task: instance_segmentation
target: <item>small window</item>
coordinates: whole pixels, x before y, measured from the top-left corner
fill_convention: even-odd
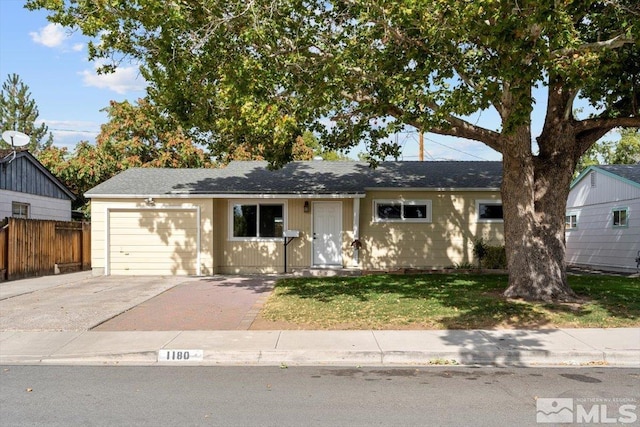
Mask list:
[[[284,204],[233,204],[232,208],[233,216],[233,225],[232,238],[281,238],[284,230]]]
[[[596,188],[596,174],[595,172],[591,172],[590,175],[590,183],[592,188]]]
[[[400,201],[394,200],[376,200],[374,204],[375,220],[381,222],[431,222],[431,200],[404,200]]]
[[[577,215],[575,214],[569,214],[565,216],[565,229],[568,230],[577,228]]]
[[[613,224],[612,224],[614,228],[619,228],[628,227],[628,208],[615,208],[612,210],[613,216]]]
[[[14,202],[12,202],[12,217],[17,218],[28,219],[29,215],[30,205],[26,203]]]
[[[503,221],[503,206],[501,201],[477,201],[478,222],[496,222]]]

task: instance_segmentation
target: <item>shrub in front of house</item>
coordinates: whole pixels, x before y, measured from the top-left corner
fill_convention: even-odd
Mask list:
[[[479,267],[487,269],[507,269],[506,252],[504,245],[496,246],[487,244],[482,238],[475,240],[473,251],[474,255],[478,261]]]

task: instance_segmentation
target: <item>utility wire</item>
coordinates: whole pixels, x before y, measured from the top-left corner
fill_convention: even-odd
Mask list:
[[[425,137],[425,140],[452,150],[480,160],[486,161],[486,159],[481,157],[464,151],[450,146]],[[414,140],[417,144],[416,134],[417,136],[417,131],[405,131],[401,132],[398,132],[398,134],[404,134],[406,135],[403,142],[402,146],[402,150],[404,150],[406,140],[410,138]],[[432,156],[426,149],[424,154],[427,154],[432,160],[436,160],[434,156]],[[420,156],[402,156],[405,157],[412,158]]]

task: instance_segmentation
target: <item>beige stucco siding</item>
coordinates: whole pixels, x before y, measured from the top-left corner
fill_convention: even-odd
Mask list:
[[[92,267],[96,273],[162,275],[166,274],[189,275],[199,273],[205,275],[214,273],[213,223],[214,217],[212,200],[203,199],[156,199],[154,204],[149,206],[141,199],[134,200],[110,199],[92,199]],[[198,254],[200,263],[198,268]]]
[[[463,263],[473,262],[473,243],[475,239],[481,237],[494,244],[503,244],[503,222],[482,223],[477,221],[476,202],[480,200],[499,200],[499,192],[457,192],[449,191],[433,192],[421,191],[399,192],[379,192],[369,192],[361,202],[361,228],[360,237],[363,247],[360,252],[361,268],[370,270],[403,268],[441,268]],[[431,200],[431,222],[376,222],[374,216],[374,200]]]

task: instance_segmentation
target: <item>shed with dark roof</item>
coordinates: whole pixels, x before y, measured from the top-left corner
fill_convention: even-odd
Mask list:
[[[501,242],[503,238],[500,193],[502,170],[500,162],[382,162],[375,170],[361,162],[293,162],[277,170],[269,170],[265,161],[237,161],[219,169],[166,169],[136,168],[127,170],[86,192],[92,203],[93,267],[107,274],[192,274],[280,272],[284,270],[284,230],[296,230],[299,235],[287,245],[289,269],[342,268],[385,270],[400,268],[438,268],[472,261],[473,240],[478,237]]]

